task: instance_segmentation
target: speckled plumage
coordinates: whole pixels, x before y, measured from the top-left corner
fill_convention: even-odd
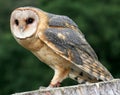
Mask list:
[[[59,86],[58,84],[64,80],[65,78],[69,77],[73,79],[78,81],[79,83],[88,82],[92,82],[105,81],[113,79],[112,75],[109,72],[98,60],[96,53],[94,51],[84,38],[84,36],[75,23],[71,19],[66,16],[56,15],[48,13],[36,8],[30,7],[23,7],[19,8],[14,11],[13,12],[11,16],[11,29],[13,34],[15,38],[18,42],[20,44],[24,47],[29,50],[43,62],[50,66],[55,72],[55,74],[50,84],[52,87]],[[31,27],[35,28],[30,34],[25,27],[23,31],[22,29],[22,33],[17,33],[15,32],[20,32],[19,29],[21,29],[19,25],[26,27],[27,27],[28,30],[30,26]],[[34,21],[32,23],[28,23],[29,19],[31,17]],[[19,22],[19,24],[15,22],[16,18]],[[30,17],[29,13],[34,13]],[[21,19],[17,18],[20,14],[21,18]],[[27,31],[28,35],[26,33],[25,34],[23,33]],[[24,20],[22,20],[23,17]],[[25,15],[26,17],[23,16]]]

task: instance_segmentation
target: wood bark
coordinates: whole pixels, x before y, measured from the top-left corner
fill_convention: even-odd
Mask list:
[[[86,84],[81,84],[73,86],[62,87],[56,88],[49,88],[41,89],[33,91],[24,92],[12,94],[13,95],[120,95],[120,79],[114,79],[114,80],[103,82],[96,83]]]

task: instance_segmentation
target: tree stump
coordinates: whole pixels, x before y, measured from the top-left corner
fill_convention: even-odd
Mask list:
[[[120,79],[114,79],[114,80],[103,82],[96,83],[86,84],[81,84],[73,86],[62,87],[56,88],[52,88],[40,89],[38,90],[25,92],[12,94],[13,95],[120,95]]]

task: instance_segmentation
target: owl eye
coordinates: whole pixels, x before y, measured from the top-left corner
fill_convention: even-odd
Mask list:
[[[15,20],[15,23],[18,27],[19,23],[19,22],[16,18]]]
[[[26,20],[26,24],[32,24],[34,20],[33,18],[29,18]]]

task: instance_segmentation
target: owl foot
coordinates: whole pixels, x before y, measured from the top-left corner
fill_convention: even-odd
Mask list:
[[[55,83],[57,84],[53,84],[51,83],[48,87],[52,88],[56,87],[60,87],[61,85],[61,83],[59,82]]]

